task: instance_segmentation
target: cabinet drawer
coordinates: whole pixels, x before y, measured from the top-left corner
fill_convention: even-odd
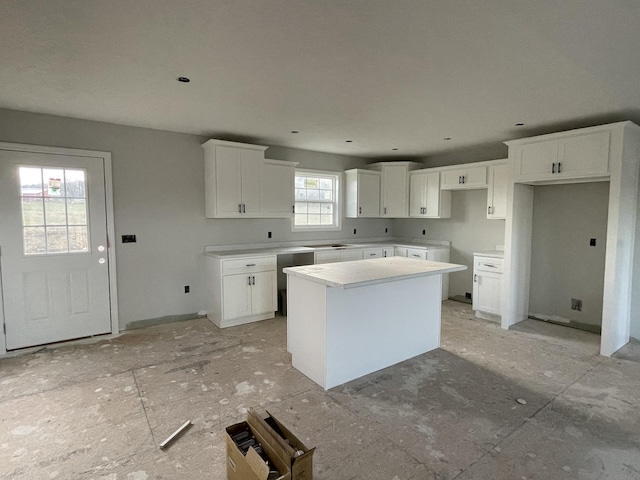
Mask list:
[[[407,251],[407,257],[417,259],[427,260],[427,250],[425,249],[420,249],[408,248]]]
[[[269,255],[271,256],[251,257],[246,257],[222,260],[222,275],[233,274],[255,272],[274,270],[276,269],[276,255]]]
[[[363,249],[362,254],[362,259],[378,258],[383,257],[383,249],[381,248],[366,248],[368,249]]]
[[[504,260],[500,258],[485,257],[476,256],[474,259],[474,272],[482,272],[503,273],[503,266]]]

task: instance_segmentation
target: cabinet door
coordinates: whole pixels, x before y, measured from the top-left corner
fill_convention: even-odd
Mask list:
[[[525,180],[540,180],[553,178],[555,169],[554,166],[558,158],[558,140],[550,140],[516,146],[514,154],[515,168],[514,175],[516,179]]]
[[[426,182],[426,218],[451,218],[451,192],[441,190],[440,177],[440,172],[432,172],[427,175]]]
[[[382,172],[382,216],[387,217],[400,218],[408,216],[408,168],[404,165],[384,165]]]
[[[358,171],[357,200],[358,211],[357,214],[358,217],[380,217],[380,212],[381,177],[378,172],[372,172]]]
[[[559,141],[558,160],[559,164],[556,170],[559,170],[557,177],[562,178],[570,177],[573,178],[595,176],[608,174],[610,132],[606,131],[560,139]]]
[[[464,169],[456,169],[454,170],[447,170],[441,172],[441,179],[442,183],[441,188],[446,189],[457,189],[461,188],[462,184],[462,178],[466,172]]]
[[[466,188],[481,188],[487,186],[487,166],[478,166],[476,167],[468,166],[464,174],[463,185]]]
[[[277,311],[276,302],[276,274],[272,271],[268,272],[257,272],[252,275],[251,298],[251,314],[256,315]]]
[[[506,219],[507,197],[507,187],[509,172],[509,165],[498,165],[489,167],[489,180],[487,200],[487,219]]]
[[[260,185],[261,164],[263,159],[264,153],[260,151],[245,149],[238,149],[238,154],[241,160],[242,180],[242,194],[243,214],[247,216],[257,216],[260,212],[261,183]]]
[[[277,163],[270,163],[267,161],[262,165],[261,186],[260,192],[261,196],[260,205],[261,217],[276,218],[288,218],[293,217],[295,166]]]
[[[427,203],[428,174],[424,173],[411,172],[409,175],[410,181],[410,185],[409,190],[410,194],[409,205],[409,216],[414,217],[421,217],[426,215]]]
[[[501,293],[501,274],[484,273],[474,273],[473,296],[473,309],[492,314],[501,315],[500,303]]]
[[[215,146],[215,173],[216,217],[238,217],[242,216],[242,169],[237,148],[221,146]]]
[[[227,275],[222,277],[223,303],[223,320],[230,320],[251,315],[252,308],[251,305],[251,274],[239,274],[237,275]]]

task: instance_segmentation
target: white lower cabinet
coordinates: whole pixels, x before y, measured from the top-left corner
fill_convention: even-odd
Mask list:
[[[491,320],[499,321],[501,317],[501,289],[503,270],[503,259],[499,258],[480,256],[474,256],[473,297],[473,303],[472,307],[475,312],[476,317]]]
[[[207,316],[215,324],[221,328],[243,324],[274,317],[277,305],[276,255],[271,255],[256,257],[232,257],[221,259],[208,256],[206,261],[208,291],[210,302]]]

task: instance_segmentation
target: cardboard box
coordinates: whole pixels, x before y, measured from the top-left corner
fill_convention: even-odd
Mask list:
[[[313,476],[313,469],[312,458],[315,448],[309,449],[284,425],[276,418],[267,411],[266,419],[259,415],[252,409],[249,409],[249,416],[253,417],[255,423],[259,430],[263,435],[272,439],[271,445],[277,456],[285,463],[289,466],[292,480],[312,480]]]
[[[246,457],[234,442],[231,437],[237,433],[244,430],[248,427],[257,440],[261,445],[268,458],[278,470],[280,474],[277,480],[291,480],[290,468],[289,463],[282,460],[273,447],[274,440],[271,435],[266,433],[261,425],[257,425],[257,418],[253,415],[248,415],[247,421],[236,424],[226,428],[227,472],[227,476],[228,480],[267,480],[269,477],[269,468],[260,455],[252,448],[248,449]]]

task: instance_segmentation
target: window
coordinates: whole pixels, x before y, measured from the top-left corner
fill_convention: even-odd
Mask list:
[[[20,167],[20,188],[22,211],[23,241],[23,250],[25,255],[33,255],[88,252],[89,248],[87,219],[86,174],[85,170],[73,169],[26,167]]]
[[[340,230],[339,178],[341,174],[328,172],[308,171],[297,170],[295,176],[295,209],[293,230]]]

